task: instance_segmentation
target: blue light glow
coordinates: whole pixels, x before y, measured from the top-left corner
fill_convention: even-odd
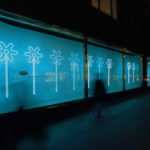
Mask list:
[[[4,113],[16,111],[21,107],[25,109],[35,108],[55,104],[63,103],[69,101],[76,100],[84,98],[84,62],[83,43],[42,33],[7,24],[3,22],[0,22],[0,39],[1,43],[7,43],[4,45],[8,48],[11,42],[13,46],[13,49],[17,50],[17,53],[12,54],[10,58],[13,58],[13,62],[11,62],[7,59],[2,58],[3,54],[2,50],[5,49],[1,46],[5,44],[0,44],[0,73],[0,114]],[[26,74],[22,76],[21,72],[26,72]]]
[[[87,54],[86,58],[87,64],[85,65],[83,42],[81,42],[48,34],[12,25],[0,21],[0,73],[0,114],[19,110],[19,108],[30,109],[73,101],[85,98],[85,76],[86,78],[88,93],[88,97],[92,97],[94,93],[95,81],[99,79],[103,80],[107,93],[111,93],[123,91],[123,62],[122,58],[123,54],[120,49],[102,44],[102,45],[93,42],[92,44],[87,44]],[[140,56],[125,54],[125,90],[137,88],[142,86],[143,78],[142,60]],[[150,66],[147,62],[148,76],[148,86],[150,86]],[[84,74],[85,67],[87,67],[86,77]],[[74,34],[70,37],[76,37]]]
[[[118,51],[119,52],[109,50],[106,48],[104,48],[88,44],[88,56],[90,56],[92,61],[91,60],[92,64],[90,67],[89,73],[88,73],[90,77],[88,83],[89,83],[88,94],[89,97],[93,96],[94,91],[95,81],[98,79],[100,79],[104,81],[107,93],[111,93],[121,91],[123,90],[122,70],[122,53]]]
[[[130,55],[126,54],[125,57],[125,80],[126,78],[125,83],[125,88],[126,90],[131,89],[137,88],[142,86],[143,78],[143,73],[142,62],[142,58],[138,55]]]

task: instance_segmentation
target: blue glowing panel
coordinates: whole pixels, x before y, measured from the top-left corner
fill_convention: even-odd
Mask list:
[[[105,48],[100,47],[89,44],[88,45],[88,54],[87,58],[88,76],[88,97],[93,96],[95,82],[97,79],[101,79],[105,84],[106,91],[107,93],[111,93],[121,91],[123,90],[122,71],[122,55],[120,52],[109,50]]]
[[[127,55],[126,53],[125,58],[125,80],[126,78],[125,83],[125,88],[126,90],[131,89],[137,88],[142,86],[143,78],[143,73],[142,62],[142,58],[140,56],[134,55]]]
[[[147,86],[150,86],[150,58],[147,58]]]
[[[16,111],[21,107],[25,109],[35,108],[55,104],[62,103],[70,101],[84,98],[84,62],[83,43],[46,34],[31,30],[18,27],[1,22],[0,23],[0,83],[0,113],[4,113]]]

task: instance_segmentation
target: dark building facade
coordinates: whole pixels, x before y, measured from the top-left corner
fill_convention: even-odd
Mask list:
[[[147,20],[145,17],[146,15],[148,19],[148,1],[138,0],[139,1],[132,0],[134,1],[126,0],[122,1],[112,0],[95,0],[69,1],[65,0],[61,1],[60,0],[50,1],[15,1],[9,1],[5,0],[0,2],[0,9],[6,10],[15,13],[20,14],[24,16],[42,21],[49,24],[53,24],[78,32],[80,32],[92,37],[97,38],[103,41],[123,47],[127,48],[138,53],[144,53],[149,54],[148,49],[149,49],[148,40],[146,40],[146,36],[148,32],[148,27]]]

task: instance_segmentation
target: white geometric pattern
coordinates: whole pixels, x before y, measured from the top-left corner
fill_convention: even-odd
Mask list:
[[[52,59],[52,64],[55,65],[55,91],[58,92],[58,65],[61,65],[61,60],[62,62],[63,58],[61,55],[61,51],[60,50],[56,51],[55,49],[53,50],[52,51],[52,55],[50,55],[50,59]]]
[[[40,50],[39,47],[34,48],[31,46],[29,46],[28,49],[28,51],[23,54],[27,57],[28,57],[28,63],[32,63],[32,77],[33,91],[33,95],[37,94],[36,93],[36,80],[35,79],[36,75],[35,71],[36,73],[35,69],[35,65],[40,63],[39,59],[43,58],[43,54],[39,53]]]
[[[75,91],[76,85],[75,83],[76,79],[76,69],[78,69],[78,64],[80,61],[79,57],[78,59],[78,54],[76,54],[72,52],[70,55],[69,60],[71,63],[71,68],[73,75],[73,91]]]
[[[8,83],[9,85],[8,81],[9,83],[8,78],[8,66],[9,62],[13,62],[14,60],[14,56],[19,54],[18,53],[16,50],[13,50],[14,45],[13,43],[9,43],[7,46],[3,41],[0,41],[0,61],[4,61],[5,63],[5,84],[6,98],[10,97],[9,96],[9,88]]]

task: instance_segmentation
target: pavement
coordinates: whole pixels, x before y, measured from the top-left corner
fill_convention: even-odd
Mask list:
[[[19,121],[15,119],[8,120],[4,122],[0,121],[0,133],[1,131],[0,140],[1,138],[0,146],[0,150],[150,150],[150,94],[146,93],[135,96],[130,97],[125,100],[106,107],[101,109],[101,116],[98,118],[96,117],[97,111],[95,106],[87,107],[87,110],[82,112],[82,107],[80,107],[79,113],[74,113],[79,111],[76,108],[73,114],[69,109],[64,111],[66,111],[65,116],[62,117],[60,112],[56,115],[52,114],[42,118],[42,115],[37,115],[35,121],[33,118],[29,120],[22,117],[21,115],[22,120]],[[58,118],[55,121],[54,117]]]

